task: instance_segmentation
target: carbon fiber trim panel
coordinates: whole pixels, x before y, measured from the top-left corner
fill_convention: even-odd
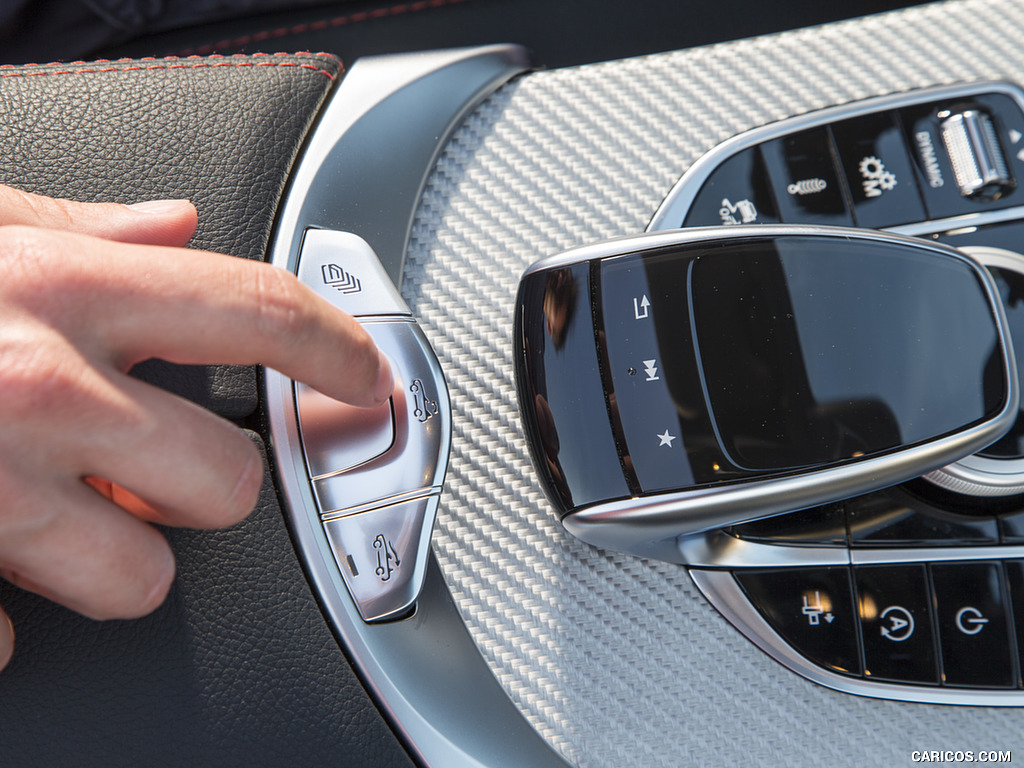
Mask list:
[[[446,148],[428,181],[412,231],[403,292],[441,360],[451,389],[454,430],[451,462],[434,541],[438,559],[468,627],[495,674],[531,723],[571,760],[581,766],[709,764],[863,765],[886,760],[905,762],[914,749],[1012,749],[1024,746],[1019,712],[874,701],[826,690],[795,676],[754,647],[706,604],[683,569],[590,548],[564,532],[538,488],[518,417],[511,361],[512,308],[519,275],[532,261],[577,245],[642,231],[675,181],[701,154],[732,135],[765,123],[838,103],[924,86],[978,79],[1024,80],[1024,1],[968,1],[922,7],[851,22],[665,55],[533,74],[505,86],[473,113]]]

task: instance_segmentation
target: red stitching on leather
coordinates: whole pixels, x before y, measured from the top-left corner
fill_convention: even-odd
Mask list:
[[[100,73],[182,69],[217,68],[228,67],[232,68],[253,67],[288,67],[314,71],[324,75],[333,81],[335,74],[311,64],[303,64],[295,62],[268,61],[264,62],[235,62],[198,63],[162,65],[155,65],[67,70],[47,70],[32,72],[20,72],[0,74],[0,78],[27,77],[79,74],[96,74]],[[154,60],[158,59],[121,59],[122,62]],[[95,63],[116,63],[102,60]],[[170,57],[176,61],[178,57]]]
[[[11,64],[0,64],[0,69],[6,69],[26,67],[53,66],[62,65],[66,66],[95,64],[100,63],[124,63],[138,61],[158,61],[163,60],[232,58],[275,57],[311,56],[327,58],[340,64],[340,60],[333,54],[325,52],[294,51],[292,52],[279,52],[269,53],[265,52],[222,54],[210,54],[205,56],[195,55],[182,56],[144,57],[135,58],[125,57],[113,60],[107,59],[97,59],[89,61],[77,60],[68,62],[56,61],[43,64],[37,63]]]
[[[417,0],[388,7],[291,26],[273,29],[184,50],[179,53],[180,56],[207,54],[219,48],[243,47],[249,44],[312,31],[320,31],[335,27],[376,19],[433,9],[466,2],[470,0]]]

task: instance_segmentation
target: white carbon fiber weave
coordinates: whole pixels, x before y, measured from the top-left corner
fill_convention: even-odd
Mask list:
[[[821,107],[921,86],[984,78],[1024,81],[1024,0],[973,0],[939,4],[808,30],[639,59],[531,74],[504,87],[473,113],[447,146],[428,182],[414,224],[403,291],[442,361],[451,391],[455,426],[451,464],[433,545],[462,615],[494,673],[535,728],[579,766],[816,765],[906,764],[914,749],[1021,749],[1024,745],[1020,711],[915,705],[865,699],[821,689],[784,669],[749,643],[703,600],[683,569],[590,548],[565,534],[539,490],[520,425],[511,362],[513,302],[519,275],[530,262],[576,245],[642,231],[673,183],[693,161],[720,141],[749,128]]]

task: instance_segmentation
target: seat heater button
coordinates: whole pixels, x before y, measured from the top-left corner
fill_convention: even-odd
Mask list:
[[[390,448],[394,440],[394,418],[392,400],[374,408],[361,408],[334,400],[298,382],[295,388],[300,433],[311,478],[350,469],[383,454]]]
[[[1004,594],[1002,569],[999,563],[932,564],[931,570],[936,602],[944,681],[948,685],[959,686],[1011,688],[1016,686]]]
[[[783,570],[735,572],[735,577],[754,604],[773,628],[796,650],[816,664],[840,673],[860,675],[860,666],[856,627],[851,592],[849,569],[845,567],[803,568]]]
[[[411,313],[372,249],[363,239],[351,233],[309,228],[303,238],[297,273],[299,280],[336,306],[356,317],[383,315],[407,315]]]
[[[324,521],[324,528],[342,576],[364,620],[369,621],[381,620],[400,615],[414,604],[424,579],[431,532],[438,502],[436,494],[410,501]]]
[[[865,677],[900,682],[936,684],[939,680],[931,620],[931,596],[924,566],[876,566],[855,568],[859,614],[865,658]]]
[[[831,127],[853,203],[857,226],[877,228],[917,222],[926,219],[925,210],[917,187],[914,168],[895,113],[879,112],[840,122]]]
[[[830,138],[826,129],[817,128],[788,136],[766,143],[762,149],[767,169],[773,185],[782,222],[852,226],[854,221],[846,203],[839,175],[834,164]]]

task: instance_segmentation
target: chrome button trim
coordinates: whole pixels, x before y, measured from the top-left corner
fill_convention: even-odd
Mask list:
[[[339,471],[344,471],[380,456],[392,446],[395,436],[393,405],[392,399],[375,408],[361,408],[334,400],[302,384],[296,384],[295,391],[300,433],[310,473],[313,477]]]
[[[379,315],[410,315],[410,311],[381,264],[374,251],[364,239],[352,233],[310,228],[306,230],[300,252],[297,275],[302,282],[339,308],[356,317]]]
[[[328,473],[314,478],[314,487],[321,513],[330,513],[416,489],[441,485],[446,467],[451,431],[450,405],[442,371],[420,328],[412,322],[367,322],[363,325],[391,362],[396,384],[392,401],[394,405],[394,442],[389,450],[373,459],[346,471]]]
[[[435,518],[438,504],[438,495],[431,496],[326,521],[324,527],[341,574],[365,621],[377,621],[401,614],[414,604],[424,581],[432,525],[425,524]]]

